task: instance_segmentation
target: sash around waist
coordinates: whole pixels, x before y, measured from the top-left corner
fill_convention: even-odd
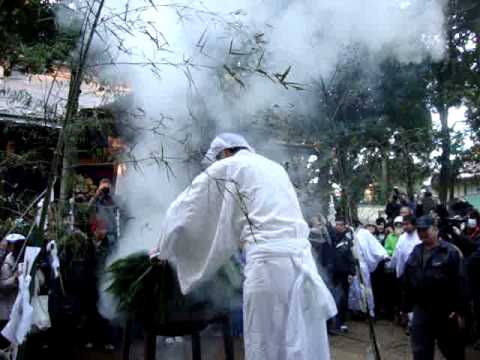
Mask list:
[[[272,241],[260,243],[248,243],[245,248],[246,257],[247,263],[262,260],[278,258],[302,257],[311,255],[311,244],[305,239],[295,239],[291,240]]]
[[[288,317],[291,324],[297,323],[299,319],[306,315],[301,313],[308,302],[307,298],[313,299],[314,313],[325,321],[329,318],[335,315],[337,311],[334,299],[318,273],[311,251],[311,244],[306,240],[297,239],[290,241],[282,241],[258,244],[250,244],[246,251],[247,258],[246,263],[247,268],[257,266],[263,266],[262,261],[271,259],[282,258],[291,259],[296,273],[289,301],[289,310]],[[309,291],[305,292],[307,282],[311,284]],[[286,336],[295,339],[295,334],[291,333]],[[251,273],[255,276],[255,270]]]

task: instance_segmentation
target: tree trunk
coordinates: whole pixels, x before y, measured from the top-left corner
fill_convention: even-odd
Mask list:
[[[449,188],[449,201],[452,203],[455,197],[455,190],[456,178],[455,174],[452,174],[450,181]]]
[[[381,193],[380,200],[379,198],[380,203],[386,203],[388,200],[388,196],[390,189],[390,182],[388,168],[388,151],[385,151],[382,156],[381,168],[382,172],[382,178]]]
[[[78,70],[72,70],[71,83],[68,101],[70,105],[68,114],[67,115],[68,121],[65,122],[63,145],[63,155],[61,173],[61,184],[58,208],[58,222],[66,216],[68,201],[72,195],[74,176],[73,164],[76,153],[76,139],[73,134],[72,130],[76,122],[76,116],[78,111],[80,90],[82,79],[80,78],[81,74]]]
[[[451,145],[450,130],[448,124],[448,106],[443,106],[439,111],[441,126],[441,142],[442,154],[440,158],[440,163],[439,192],[440,202],[446,206],[448,199],[448,194],[450,187],[451,170],[450,151]]]
[[[328,161],[321,161],[322,165],[318,167],[319,172],[318,173],[318,181],[316,186],[317,190],[318,197],[320,204],[319,208],[322,215],[326,218],[330,215],[329,212],[330,199],[332,192],[332,188],[330,182],[331,163]],[[318,158],[323,155],[317,154]]]
[[[407,161],[406,182],[406,186],[407,194],[409,199],[413,199],[414,193],[415,180],[414,171],[414,166],[412,157],[408,154],[407,155]]]
[[[354,199],[356,198],[352,194],[352,187],[350,183],[348,174],[352,174],[352,169],[349,169],[348,165],[347,154],[342,150],[337,153],[337,170],[339,178],[339,183],[341,188],[340,213],[344,217],[346,222],[350,225],[354,225],[354,223],[358,221],[358,217],[357,204]]]
[[[45,196],[40,218],[40,224],[39,229],[42,231],[47,218],[50,201],[50,194],[53,189],[53,185],[57,176],[61,157],[67,150],[67,162],[64,161],[61,172],[62,176],[69,173],[72,170],[71,165],[71,153],[72,149],[71,142],[71,127],[77,113],[80,93],[80,89],[82,81],[88,54],[93,38],[96,29],[101,15],[105,0],[101,0],[92,4],[90,10],[94,16],[92,24],[87,34],[83,37],[80,55],[77,64],[72,67],[72,72],[69,86],[69,90],[63,124],[58,141],[48,180],[47,192]],[[69,189],[71,189],[71,182],[69,187],[67,179],[67,184],[62,183],[61,193],[57,215],[57,229],[61,229],[65,206],[65,202],[69,197]]]

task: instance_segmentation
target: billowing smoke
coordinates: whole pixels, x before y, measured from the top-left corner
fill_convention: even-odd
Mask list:
[[[136,250],[152,248],[158,240],[163,213],[181,189],[187,185],[198,170],[190,159],[197,158],[212,135],[221,131],[240,131],[261,153],[272,144],[267,140],[275,137],[273,130],[258,132],[256,119],[262,112],[288,109],[301,116],[313,112],[316,95],[309,84],[320,77],[328,78],[349,46],[361,47],[379,61],[388,56],[403,62],[418,62],[428,57],[437,59],[443,56],[443,0],[262,0],[184,1],[107,0],[104,26],[100,28],[97,43],[100,48],[106,44],[117,65],[98,67],[101,76],[130,86],[133,94],[129,108],[131,114],[128,118],[125,129],[130,135],[130,150],[137,163],[128,163],[128,171],[118,179],[117,192],[124,202],[129,219],[113,258],[121,257]]]

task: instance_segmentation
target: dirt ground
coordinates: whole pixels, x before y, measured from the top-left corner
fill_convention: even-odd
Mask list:
[[[370,345],[369,340],[368,326],[365,322],[351,321],[349,333],[330,337],[332,360],[369,360],[368,354]],[[411,360],[409,341],[402,328],[386,321],[378,321],[375,326],[381,349],[382,359],[387,360]],[[191,360],[191,346],[189,338],[183,338],[182,342],[177,342],[167,345],[164,338],[157,338],[157,360]],[[202,335],[202,360],[224,360],[221,336],[213,329],[207,329]],[[79,360],[121,360],[120,350],[108,355],[97,350],[81,350],[79,354]],[[142,342],[139,338],[134,344],[130,352],[130,360],[143,360]],[[241,338],[235,338],[235,360],[243,360],[243,347]],[[471,349],[467,349],[467,360],[480,359],[480,352],[476,352]],[[445,359],[437,352],[436,360]]]

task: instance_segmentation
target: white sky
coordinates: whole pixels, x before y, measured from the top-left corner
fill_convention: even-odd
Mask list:
[[[458,107],[449,109],[449,118],[448,120],[450,128],[456,131],[463,132],[465,133],[464,142],[464,147],[467,149],[473,146],[472,140],[466,132],[465,116],[466,108],[467,107],[463,106]],[[439,114],[432,112],[433,127],[438,130],[440,129],[440,125]],[[441,154],[436,150],[431,156],[435,156]]]

